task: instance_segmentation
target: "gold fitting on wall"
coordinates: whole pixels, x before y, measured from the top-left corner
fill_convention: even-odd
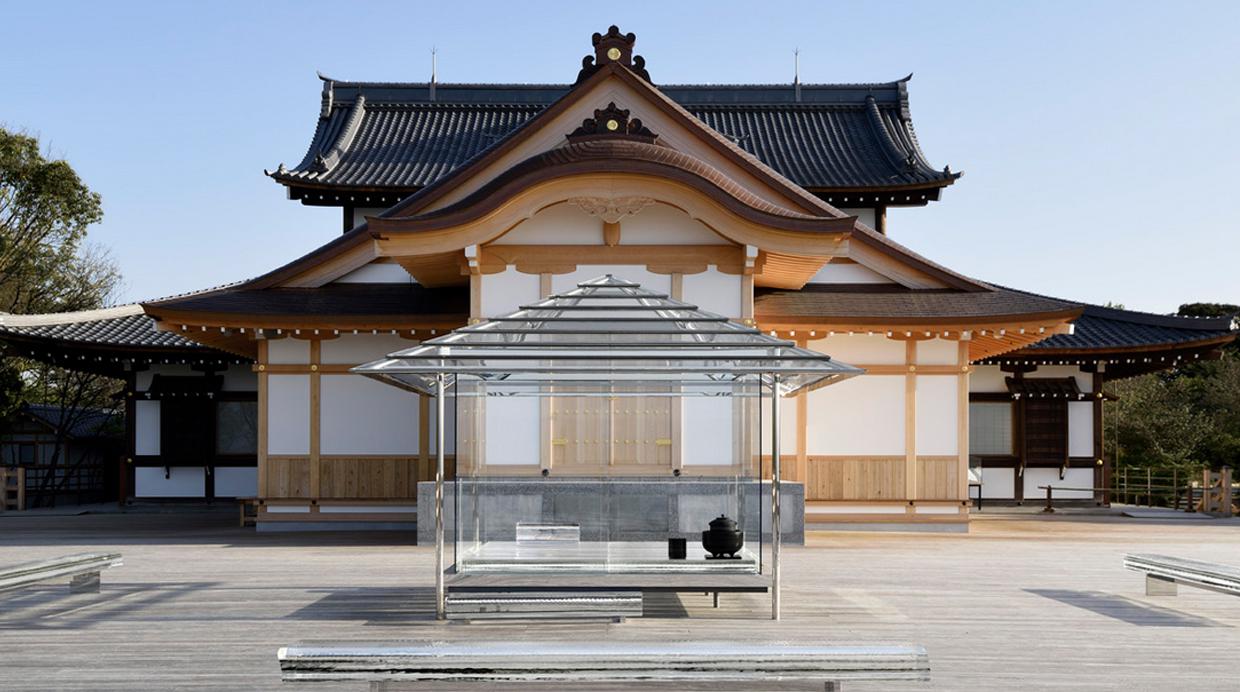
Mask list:
[[[319,367],[317,364],[311,364],[310,369],[313,372],[317,372]]]

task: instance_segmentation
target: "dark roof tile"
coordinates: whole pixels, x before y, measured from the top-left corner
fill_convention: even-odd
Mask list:
[[[658,87],[663,93],[743,149],[802,187],[820,190],[937,187],[948,184],[958,176],[933,168],[920,150],[908,116],[906,80],[883,84],[841,85],[802,85],[799,102],[791,85],[687,85]],[[366,189],[407,192],[430,184],[483,151],[569,91],[568,85],[436,85],[436,98],[432,103],[427,84],[329,83],[333,99],[325,117],[321,117],[309,150],[298,166],[278,169],[272,176],[284,184],[343,189]]]

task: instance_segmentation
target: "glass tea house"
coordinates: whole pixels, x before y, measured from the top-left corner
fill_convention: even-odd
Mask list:
[[[445,549],[445,505],[449,508],[456,574],[770,574],[773,598],[778,598],[779,468],[775,463],[769,482],[762,481],[762,459],[779,459],[778,437],[762,426],[763,415],[778,430],[777,398],[859,374],[863,371],[633,283],[608,275],[526,306],[511,314],[486,320],[354,369],[358,373],[438,399],[440,434],[456,437],[455,473],[446,498],[442,452],[436,480],[437,555],[442,565]],[[735,551],[708,554],[703,534],[719,516],[735,521],[744,541]],[[770,565],[763,569],[763,536],[771,540]],[[448,406],[455,406],[455,431],[443,429],[445,419],[454,419]],[[677,539],[684,539],[683,557],[677,554]]]

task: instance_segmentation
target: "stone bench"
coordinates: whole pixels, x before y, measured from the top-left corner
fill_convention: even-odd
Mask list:
[[[449,592],[445,598],[446,619],[453,620],[554,619],[604,619],[620,621],[627,617],[640,617],[644,611],[641,591],[599,592],[528,591],[495,591],[491,592]]]
[[[13,566],[0,568],[0,592],[22,588],[38,583],[66,578],[70,578],[70,592],[77,593],[99,591],[100,575],[102,570],[123,565],[122,556],[116,553],[83,553],[46,560],[25,563]]]
[[[826,646],[782,643],[665,641],[650,643],[610,642],[541,642],[517,637],[511,641],[414,642],[375,644],[299,644],[278,649],[278,659],[285,682],[369,681],[378,685],[387,682],[508,682],[581,685],[623,682],[662,683],[742,683],[759,687],[773,683],[814,683],[836,690],[844,680],[929,681],[930,667],[926,651],[920,646]]]
[[[1129,554],[1124,557],[1124,567],[1146,574],[1146,596],[1174,596],[1177,592],[1177,583],[1233,595],[1240,595],[1240,568],[1201,561],[1154,554]]]

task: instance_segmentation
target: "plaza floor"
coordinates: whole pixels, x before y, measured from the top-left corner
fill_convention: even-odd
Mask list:
[[[236,526],[232,508],[73,516],[0,516],[0,565],[87,551],[121,551],[126,565],[104,574],[101,593],[72,595],[64,584],[51,583],[0,595],[0,689],[296,689],[280,682],[275,649],[297,641],[382,641],[420,639],[607,639],[644,641],[741,639],[849,644],[924,644],[934,668],[930,684],[848,683],[844,689],[943,690],[1056,689],[1095,690],[1240,689],[1240,598],[1186,588],[1176,597],[1145,597],[1142,577],[1121,568],[1125,552],[1155,552],[1240,565],[1240,521],[1143,520],[1110,516],[1035,516],[1006,513],[976,518],[969,534],[810,533],[805,547],[784,548],[784,621],[771,622],[767,597],[753,594],[724,595],[719,610],[702,594],[648,596],[645,617],[620,624],[444,624],[433,621],[432,551],[399,534],[260,534]],[[313,689],[366,689],[358,686],[315,685]]]

